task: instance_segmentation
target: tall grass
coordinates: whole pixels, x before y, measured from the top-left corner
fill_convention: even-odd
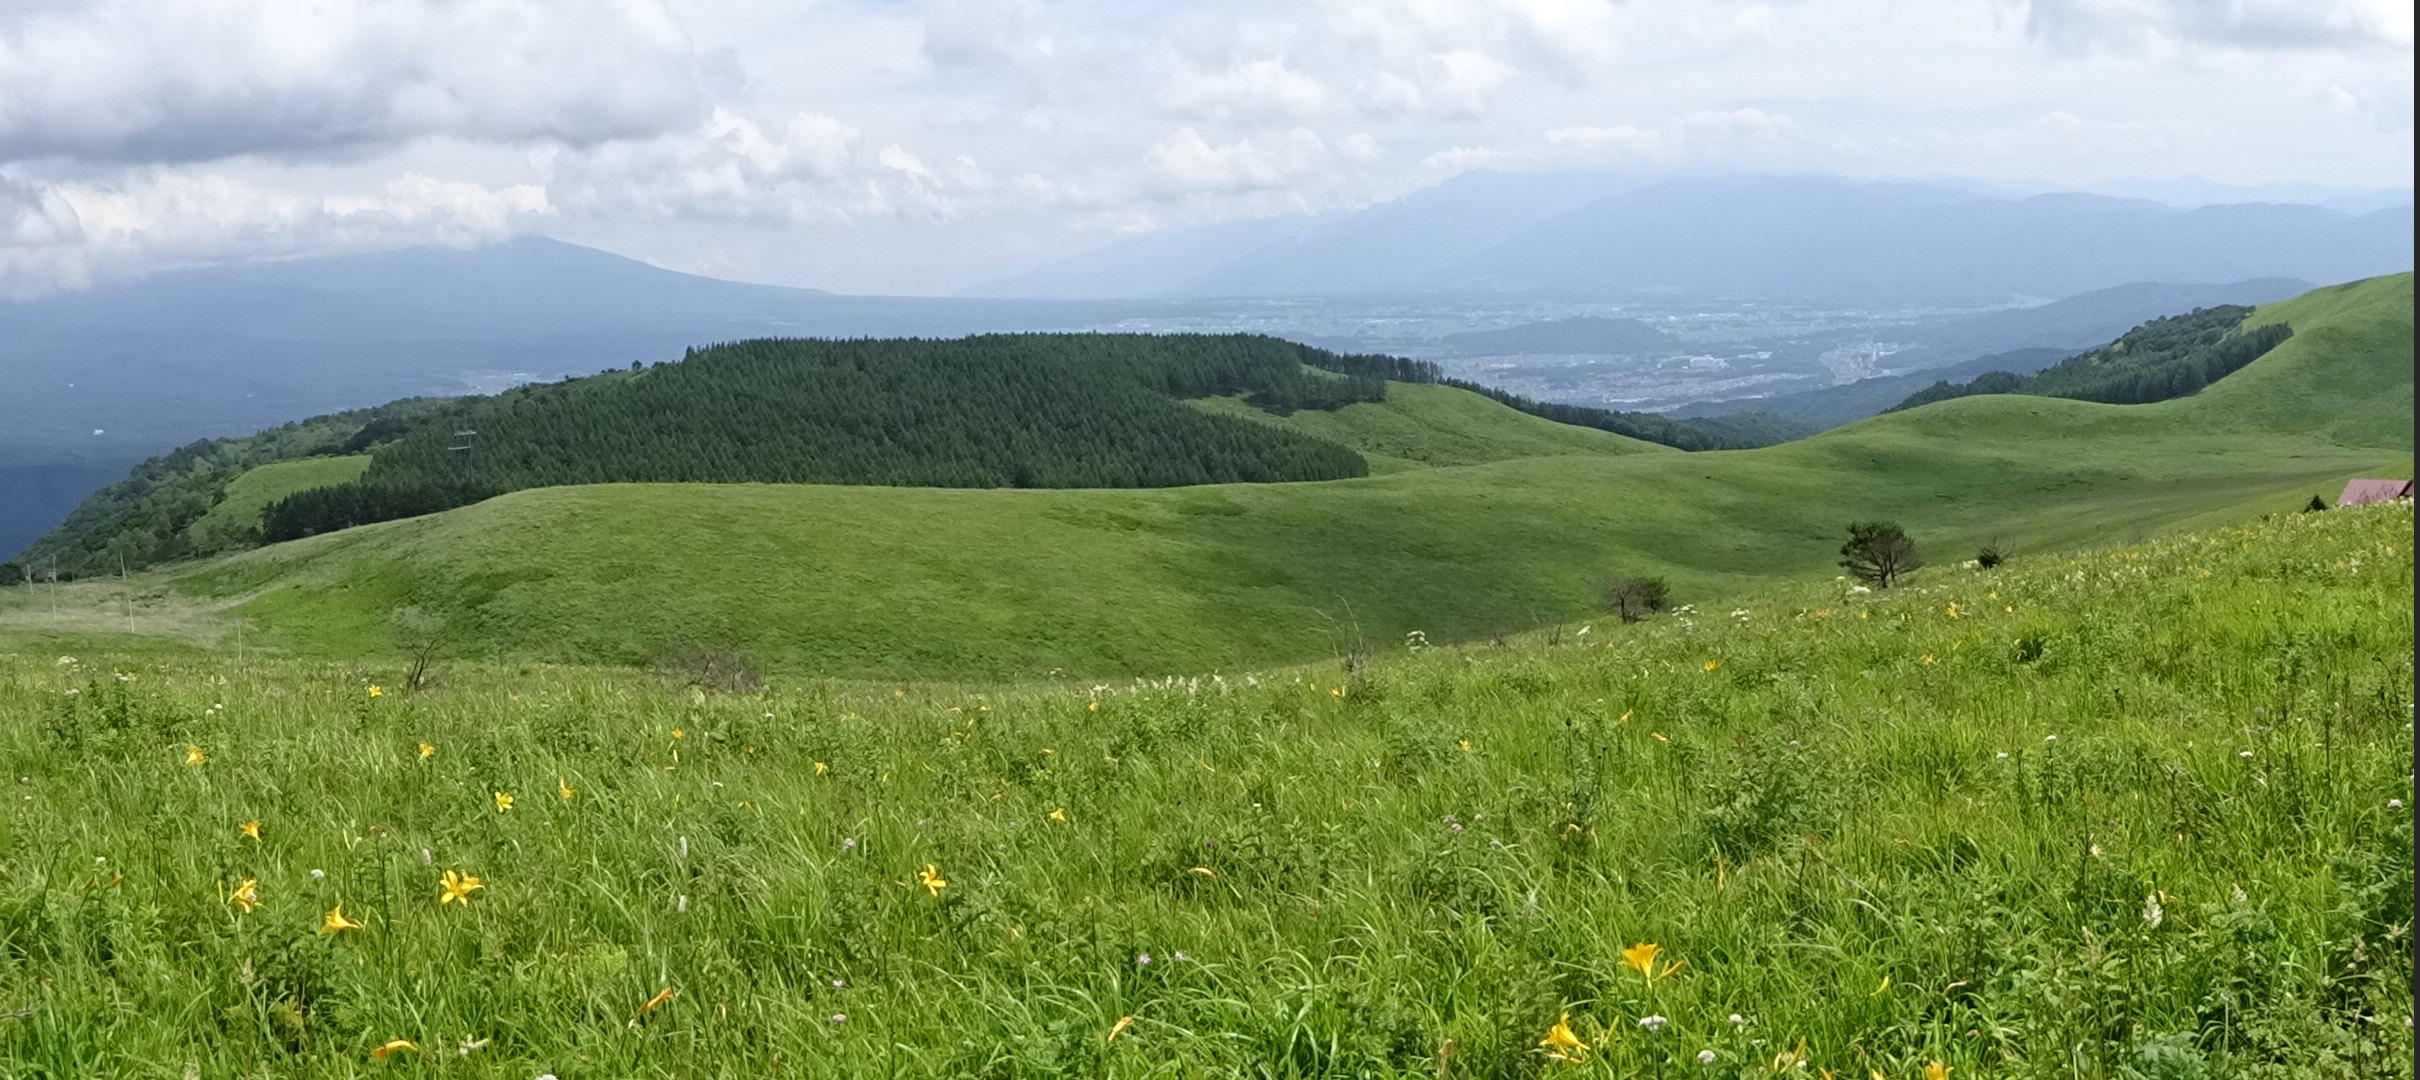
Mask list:
[[[763,695],[706,697],[612,670],[460,667],[417,696],[390,689],[395,672],[214,659],[0,658],[0,1077],[1404,1076],[1909,1077],[2346,1077],[2397,1073],[2411,1054],[2412,516],[2408,505],[2303,515],[2068,559],[2019,559],[1989,573],[1939,568],[1884,594],[1827,581],[1627,628],[1612,621],[1502,648],[1401,650],[1350,676],[1331,668],[1093,688],[779,685]],[[446,870],[483,879],[463,903],[439,903]],[[1642,942],[1660,946],[1653,980],[1624,957]],[[1540,1045],[1563,1017],[1585,1052]],[[335,905],[361,929],[320,932]],[[251,879],[257,909],[230,900]]]

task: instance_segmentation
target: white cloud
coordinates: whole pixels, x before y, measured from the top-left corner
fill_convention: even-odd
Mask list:
[[[72,280],[189,262],[489,236],[533,223],[663,263],[833,288],[945,289],[996,269],[1004,249],[1038,258],[1125,230],[1364,206],[1469,168],[1778,169],[2033,180],[2203,173],[2238,182],[2401,183],[2410,155],[2410,5],[2380,0],[1448,0],[168,0],[0,0],[0,281]]]
[[[2111,49],[2167,49],[2197,45],[2254,50],[2328,48],[2355,45],[2380,45],[2409,49],[2413,43],[2413,9],[2408,0],[2029,0],[2026,26],[2031,37],[2055,48],[2083,52]]]
[[[1173,114],[1190,118],[1223,121],[1301,121],[1330,115],[1343,106],[1338,94],[1324,83],[1288,66],[1283,59],[1265,58],[1241,63],[1214,72],[1184,66],[1172,78],[1162,94],[1163,105]]]
[[[503,239],[551,212],[544,190],[527,184],[495,189],[414,174],[398,176],[373,193],[301,196],[214,172],[159,168],[127,181],[101,185],[49,184],[0,176],[0,294],[25,295],[86,285],[92,281],[200,264],[429,245],[465,247]]]
[[[0,15],[0,161],[59,158],[106,162],[196,162],[241,155],[287,156],[355,152],[430,136],[509,142],[544,139],[578,144],[651,132],[690,122],[705,107],[699,67],[679,26],[657,0],[552,0],[543,6],[512,0],[73,0]]]
[[[897,142],[867,152],[861,131],[829,115],[800,112],[775,125],[719,108],[698,128],[639,140],[622,140],[584,149],[551,151],[544,154],[546,187],[567,211],[602,217],[628,217],[660,221],[705,220],[778,224],[906,216],[944,219],[955,214],[959,200],[988,191],[991,179],[971,158],[956,154],[932,166]]]
[[[1213,145],[1192,128],[1181,129],[1153,146],[1148,156],[1160,179],[1174,190],[1232,194],[1275,188],[1320,172],[1332,157],[1324,140],[1310,129],[1297,127],[1265,139],[1240,139]]]

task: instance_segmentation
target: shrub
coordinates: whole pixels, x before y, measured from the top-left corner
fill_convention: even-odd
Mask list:
[[[1984,545],[1979,551],[1975,560],[1978,566],[1983,569],[1992,569],[2005,561],[2006,555],[1995,541]]]
[[[765,685],[760,669],[747,657],[736,650],[727,648],[698,648],[671,658],[665,666],[669,675],[685,686],[706,692],[730,694],[754,694],[762,691]]]
[[[2327,510],[2329,506],[2320,495],[2314,494],[2303,508],[2303,512],[2315,512]]]
[[[388,616],[388,628],[397,646],[409,662],[403,685],[407,692],[420,690],[429,682],[435,660],[448,644],[451,634],[448,622],[442,614],[414,605],[395,608]]]
[[[1666,610],[1669,605],[1669,590],[1666,582],[1661,578],[1633,576],[1617,579],[1606,588],[1605,603],[1609,609],[1627,623],[1639,622],[1649,615]]]

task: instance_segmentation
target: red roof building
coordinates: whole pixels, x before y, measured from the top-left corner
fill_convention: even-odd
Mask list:
[[[2414,497],[2414,480],[2403,479],[2355,478],[2349,481],[2336,503],[2339,507],[2363,505]]]

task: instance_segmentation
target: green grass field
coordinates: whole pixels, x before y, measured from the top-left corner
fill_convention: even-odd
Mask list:
[[[272,503],[301,491],[333,486],[358,479],[370,464],[368,454],[296,459],[254,467],[229,482],[224,497],[187,529],[197,550],[216,551],[259,542],[261,514]]]
[[[1419,629],[1437,641],[1473,640],[1588,617],[1607,577],[1638,572],[1668,576],[1680,601],[1715,603],[1770,582],[1830,573],[1845,522],[1877,516],[1900,519],[1937,564],[1956,564],[1985,542],[2036,555],[2294,509],[2356,476],[2411,467],[2411,275],[2324,289],[2259,311],[2254,320],[2288,319],[2298,332],[2270,355],[2194,397],[2135,407],[2017,396],[1974,397],[1889,415],[1779,447],[1693,454],[1648,450],[1609,434],[1557,427],[1452,389],[1426,387],[1379,404],[1276,420],[1333,435],[1397,463],[1391,474],[1338,482],[1110,491],[952,490],[784,485],[608,485],[523,491],[449,513],[343,531],[136,580],[126,607],[158,611],[180,641],[225,644],[240,619],[251,645],[309,658],[357,659],[387,654],[386,612],[407,602],[452,613],[459,656],[634,665],[699,647],[733,647],[773,670],[838,677],[946,681],[1240,670],[1331,656]],[[66,632],[30,594],[0,613],[0,648]],[[69,609],[117,613],[117,585],[66,590]],[[1429,467],[1411,468],[1424,431],[1432,432]]]
[[[1995,571],[1931,570],[1917,587],[1863,594],[1822,571],[1634,627],[1598,621],[1487,648],[1387,648],[1374,664],[1090,687],[840,684],[779,677],[765,694],[707,697],[624,672],[505,664],[449,664],[434,691],[400,693],[392,664],[89,653],[0,658],[0,770],[15,793],[0,816],[0,1077],[1188,1077],[1913,1077],[2174,1079],[2399,1076],[2411,1049],[2412,513],[2409,503],[2276,518],[2076,556],[2025,556]],[[462,903],[441,903],[449,872],[480,880]],[[1624,957],[1656,945],[1652,981]],[[435,537],[391,527],[385,550]],[[1565,1058],[1540,1043],[1567,1017]]]
[[[1281,418],[1232,398],[1204,399],[1196,404],[1208,410],[1281,427],[1342,444],[1362,453],[1376,475],[1434,466],[1461,466],[1536,457],[1679,452],[1663,446],[1599,430],[1550,421],[1513,410],[1477,394],[1441,385],[1390,383],[1386,402],[1352,404],[1330,411],[1303,410]]]

